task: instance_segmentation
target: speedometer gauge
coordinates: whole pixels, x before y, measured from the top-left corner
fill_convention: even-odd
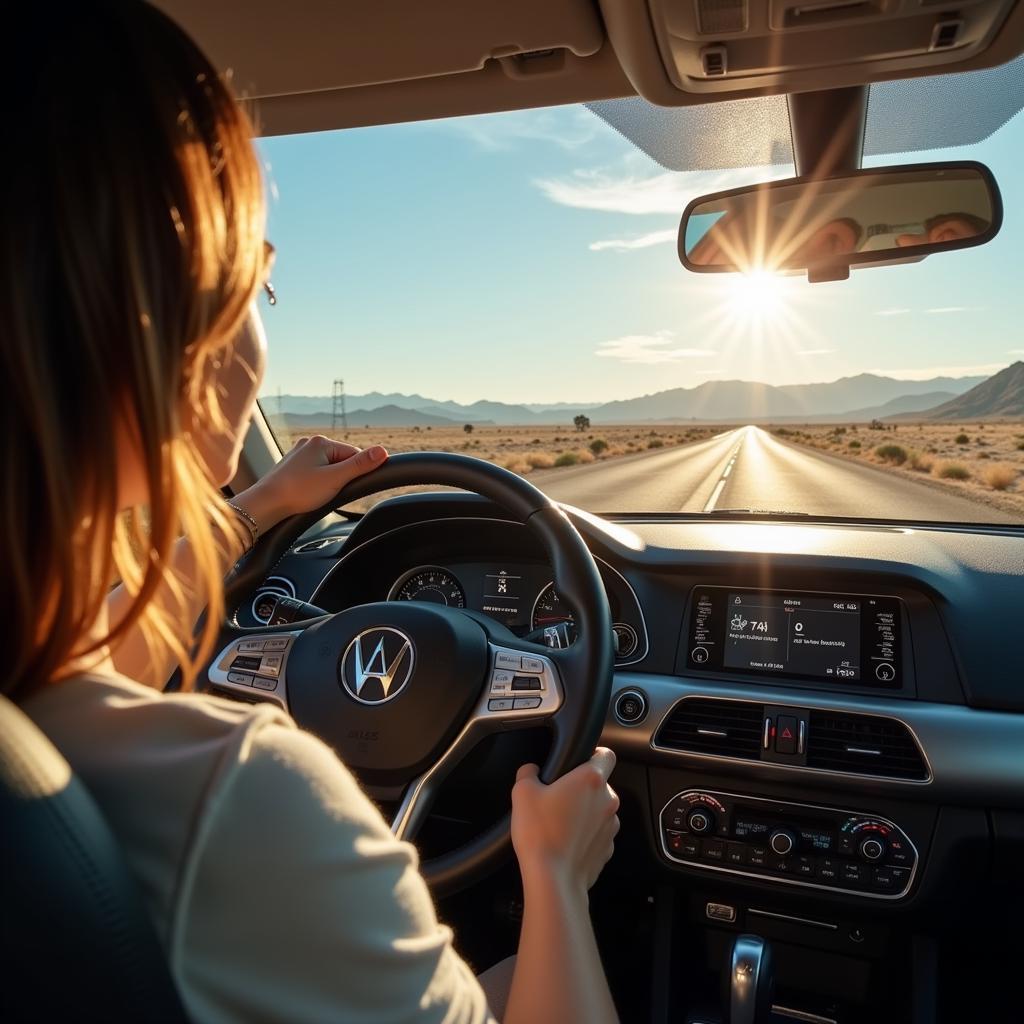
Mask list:
[[[535,601],[531,618],[531,630],[535,630],[565,622],[571,623],[574,621],[572,613],[556,591],[553,582],[547,584],[540,592]]]
[[[435,566],[420,566],[401,576],[393,585],[388,595],[388,600],[404,600],[426,602],[461,608],[466,606],[465,592],[456,577],[446,569]]]

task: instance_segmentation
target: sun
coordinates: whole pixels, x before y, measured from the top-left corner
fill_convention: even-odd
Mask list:
[[[732,274],[729,284],[728,304],[731,317],[738,322],[765,324],[775,321],[786,313],[786,304],[779,276],[765,270],[755,270],[745,273]]]

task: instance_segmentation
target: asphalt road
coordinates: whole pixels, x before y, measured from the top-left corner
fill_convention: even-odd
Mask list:
[[[703,442],[540,474],[532,478],[551,498],[597,512],[672,511],[708,511],[738,508],[871,518],[973,522],[1019,523],[1020,517],[932,486],[784,442],[758,427],[748,426],[723,433]]]

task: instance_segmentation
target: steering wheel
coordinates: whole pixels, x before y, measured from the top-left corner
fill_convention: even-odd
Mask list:
[[[545,723],[554,736],[540,777],[548,783],[589,758],[600,735],[610,697],[614,654],[607,595],[593,557],[568,517],[544,494],[521,477],[482,460],[454,454],[419,452],[392,456],[382,467],[349,483],[323,508],[284,521],[267,532],[224,582],[230,618],[298,538],[325,515],[346,503],[384,490],[411,485],[445,485],[475,492],[498,504],[535,533],[548,553],[558,591],[574,610],[579,636],[571,647],[553,650],[521,639],[484,614],[427,603],[375,602],[279,627],[245,628],[226,621],[218,654],[207,668],[206,684],[238,689],[252,685],[254,697],[270,698],[289,710],[297,723],[330,743],[373,798],[400,801],[391,829],[400,838],[412,841],[426,818],[442,780],[485,735]],[[455,892],[491,871],[506,857],[510,846],[510,814],[458,849],[423,862],[421,870],[436,894]]]

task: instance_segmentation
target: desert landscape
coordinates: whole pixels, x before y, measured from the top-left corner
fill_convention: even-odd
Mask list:
[[[1000,422],[956,423],[889,423],[833,425],[777,426],[770,429],[780,439],[818,449],[833,455],[870,464],[896,474],[930,482],[1024,515],[1024,420]]]

